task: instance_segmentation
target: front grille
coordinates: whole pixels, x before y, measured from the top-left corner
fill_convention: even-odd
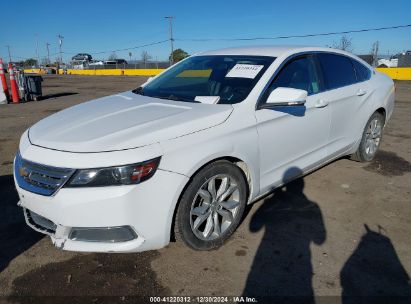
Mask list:
[[[53,195],[57,190],[61,188],[74,172],[76,170],[64,168],[58,168],[35,163],[22,159],[20,153],[18,153],[15,160],[14,169],[14,174],[17,182],[20,187],[28,191],[45,196]]]

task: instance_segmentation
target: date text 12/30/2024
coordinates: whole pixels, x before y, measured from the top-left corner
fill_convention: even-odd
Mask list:
[[[197,303],[258,303],[257,299],[252,297],[234,296],[233,297],[219,296],[197,296],[193,297],[189,296],[171,296],[167,297],[150,297],[150,302],[153,303],[192,303],[190,302]]]

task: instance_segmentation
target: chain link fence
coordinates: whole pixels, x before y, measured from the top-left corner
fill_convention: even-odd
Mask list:
[[[169,62],[162,62],[164,61],[158,62],[139,62],[135,61],[135,62],[128,63],[98,64],[92,64],[84,63],[80,65],[72,64],[72,63],[68,65],[68,68],[79,69],[88,69],[92,70],[105,69],[161,69],[168,68],[169,66]]]
[[[409,54],[402,54],[398,56],[398,67],[411,67],[411,53]]]

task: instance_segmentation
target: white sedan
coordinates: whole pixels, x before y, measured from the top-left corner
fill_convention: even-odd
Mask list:
[[[161,248],[168,244],[172,235],[194,249],[209,250],[222,245],[236,229],[243,215],[245,207],[284,184],[337,158],[348,155],[359,161],[373,160],[381,141],[383,128],[392,114],[394,105],[394,83],[388,77],[375,71],[366,63],[350,53],[327,48],[274,46],[235,48],[206,52],[187,58],[135,90],[94,100],[66,109],[38,122],[22,135],[14,166],[16,186],[27,223],[35,230],[50,235],[55,246],[67,250],[97,252],[133,252]]]

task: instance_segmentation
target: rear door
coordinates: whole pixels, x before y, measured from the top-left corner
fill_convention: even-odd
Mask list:
[[[331,118],[330,141],[328,148],[328,155],[331,157],[343,153],[353,145],[356,140],[355,135],[358,134],[358,113],[362,105],[366,100],[370,94],[369,93],[368,83],[364,77],[360,78],[360,71],[356,72],[353,60],[347,56],[331,53],[319,53],[317,55],[322,69],[325,85],[327,90],[324,94],[324,98],[329,104]]]

